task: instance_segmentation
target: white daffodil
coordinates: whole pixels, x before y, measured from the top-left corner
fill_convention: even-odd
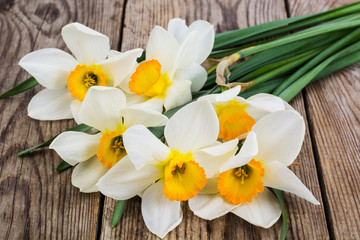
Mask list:
[[[301,148],[305,132],[305,125],[302,117],[298,114],[292,111],[278,111],[267,115],[260,120],[253,126],[252,130],[248,135],[239,153],[233,157],[222,166],[217,177],[209,180],[205,191],[202,192],[189,201],[190,209],[199,217],[209,220],[222,216],[229,212],[233,213],[253,224],[265,228],[269,228],[277,221],[281,214],[280,206],[276,198],[271,191],[265,187],[270,187],[293,193],[315,204],[320,204],[312,194],[302,183],[291,170],[287,168],[296,158]]]
[[[82,122],[101,131],[93,135],[81,132],[76,132],[70,131],[64,132],[54,139],[49,148],[55,150],[60,156],[65,161],[72,165],[78,164],[74,169],[72,175],[72,184],[80,189],[81,192],[94,192],[99,190],[95,184],[106,172],[118,162],[122,162],[127,154],[123,144],[123,135],[130,126],[138,124],[142,124],[146,126],[162,126],[166,124],[168,120],[164,115],[155,111],[142,108],[138,105],[126,107],[126,99],[124,94],[121,90],[116,88],[95,86],[90,89],[85,97],[79,112],[79,117]]]
[[[119,86],[129,93],[136,94],[145,101],[154,97],[167,110],[188,102],[192,99],[191,91],[198,91],[204,84],[207,78],[207,72],[200,64],[208,57],[212,49],[215,35],[213,26],[207,22],[202,20],[195,21],[188,28],[183,19],[172,19],[168,25],[168,31],[157,25],[152,31],[149,38],[146,50],[146,60],[138,65],[129,82],[125,82]]]
[[[219,94],[213,94],[200,97],[199,100],[208,100],[213,106],[218,116],[220,129],[218,137],[226,141],[231,140],[240,136],[245,135],[249,132],[255,123],[264,116],[272,112],[283,110],[287,110],[296,111],[288,104],[279,97],[265,93],[257,94],[247,99],[237,96],[240,92],[240,85],[230,89]]]
[[[207,177],[213,177],[221,165],[235,154],[237,147],[238,139],[221,144],[217,141],[218,129],[218,122],[215,112],[210,104],[206,101],[197,101],[182,108],[171,118],[165,127],[164,134],[169,147],[164,144],[142,125],[130,127],[123,135],[124,142],[128,157],[118,163],[103,177],[99,181],[97,185],[100,191],[105,195],[119,200],[128,199],[136,195],[142,195],[142,212],[145,223],[149,230],[162,238],[182,221],[181,201],[185,201],[195,196],[205,185]]]
[[[76,58],[61,50],[54,48],[46,48],[29,53],[20,60],[19,65],[32,75],[45,89],[41,91],[33,97],[28,106],[28,115],[33,118],[41,120],[51,120],[68,119],[76,117],[82,102],[88,90],[92,86],[117,86],[132,72],[138,57],[141,56],[142,49],[136,49],[122,53],[110,50],[109,39],[108,37],[79,23],[72,23],[62,27],[62,37],[67,46]]]

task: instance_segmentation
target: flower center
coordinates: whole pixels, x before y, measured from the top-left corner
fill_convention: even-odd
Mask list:
[[[195,196],[205,185],[206,181],[206,177],[204,169],[199,166],[194,160],[192,153],[182,154],[176,150],[172,150],[167,160],[166,160],[158,166],[163,169],[164,175],[163,179],[164,181],[164,195],[171,200],[184,201],[189,199]]]
[[[138,95],[144,95],[150,97],[165,98],[167,90],[171,83],[167,74],[167,73],[161,74],[161,65],[157,60],[153,59],[154,60],[145,61],[138,65],[135,72],[131,77],[131,81],[129,82],[129,86],[130,90]]]
[[[127,155],[125,148],[123,144],[122,134],[124,133],[126,129],[123,125],[120,125],[116,130],[116,131],[109,132],[105,132],[101,138],[100,141],[100,146],[97,153],[98,158],[102,163],[106,167],[110,168],[113,166],[125,156]]]
[[[68,84],[67,86],[73,97],[77,97],[79,101],[83,101],[84,98],[89,88],[93,86],[107,86],[107,83],[109,80],[107,76],[103,71],[101,66],[97,65],[85,66],[87,65],[77,65],[75,69],[72,71],[67,79]]]
[[[84,77],[84,85],[89,88],[90,87],[96,85],[97,81],[97,77],[98,79],[97,75],[96,75],[92,72],[88,72],[90,73],[86,73]]]
[[[246,111],[247,104],[242,104],[235,100],[231,100],[224,104],[215,104],[215,110],[217,114],[219,121],[219,125],[220,129],[218,137],[227,141],[234,139],[241,135],[250,131],[252,127],[256,122]]]
[[[264,188],[262,178],[264,175],[264,170],[261,166],[261,163],[253,159],[249,163],[241,167],[231,169],[220,174],[217,184],[218,189],[221,195],[224,196],[227,201],[236,205],[248,202],[251,202],[254,196],[258,196],[257,192],[263,192]]]

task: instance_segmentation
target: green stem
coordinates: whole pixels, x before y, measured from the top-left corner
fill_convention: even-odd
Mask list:
[[[252,54],[267,50],[273,48],[294,42],[322,34],[344,29],[356,27],[360,25],[360,20],[356,20],[356,21],[341,23],[334,25],[324,26],[323,28],[317,29],[311,29],[307,30],[304,32],[299,32],[298,34],[294,35],[290,35],[274,41],[260,45],[255,46],[255,47],[243,50],[238,52],[242,57],[248,56]]]
[[[273,93],[274,95],[278,95],[285,89],[300,77],[322,61],[326,58],[345,46],[352,42],[360,37],[360,28],[359,28],[342,38],[329,47],[327,48],[309,62],[297,71],[289,78],[280,85]]]
[[[267,37],[295,30],[301,28],[320,23],[321,22],[329,20],[353,13],[358,13],[360,10],[360,3],[356,2],[342,7],[324,12],[311,15],[290,18],[278,20],[254,26],[248,28],[235,30],[222,33],[216,35],[214,46],[214,50],[218,50],[225,47],[226,48],[237,46],[246,42],[255,41]]]
[[[302,54],[300,58],[294,60],[267,73],[253,80],[255,82],[247,89],[251,89],[254,88],[258,85],[266,81],[282,75],[287,72],[288,72],[297,67],[303,64],[310,59],[320,52],[322,50],[318,50],[316,51],[314,50],[307,54]]]
[[[308,84],[323,70],[332,62],[336,59],[336,58],[341,57],[354,52],[360,49],[360,42],[358,42],[340,51],[328,58],[313,69],[309,72],[300,78],[295,82],[287,88],[280,94],[279,93],[279,97],[283,98],[285,101],[289,101],[294,97]]]

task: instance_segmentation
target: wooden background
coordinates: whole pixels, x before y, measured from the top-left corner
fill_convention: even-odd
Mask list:
[[[0,92],[6,91],[30,76],[17,65],[21,57],[32,51],[47,47],[55,47],[67,50],[60,34],[63,25],[77,21],[109,36],[112,48],[124,51],[137,47],[145,47],[151,29],[156,25],[166,27],[169,20],[174,17],[185,18],[188,23],[198,19],[204,19],[213,23],[217,32],[247,27],[273,20],[319,12],[352,2],[345,0],[175,0],[57,0],[0,0]],[[38,86],[31,91],[0,101],[0,239],[158,239],[145,228],[141,214],[139,197],[129,200],[121,222],[114,229],[110,224],[115,201],[96,193],[92,194],[82,194],[70,183],[71,169],[59,174],[53,171],[61,159],[53,152],[48,150],[35,152],[20,158],[15,155],[25,148],[33,146],[74,125],[73,121],[40,122],[27,117],[27,105],[32,96],[42,88]],[[360,64],[356,64],[309,86],[290,103],[305,117],[308,128],[303,148],[297,161],[302,165],[291,168],[322,204],[315,206],[291,194],[285,194],[289,219],[289,230],[288,239],[360,239],[360,149]],[[206,221],[194,216],[184,203],[184,221],[164,239],[275,239],[279,237],[281,221],[267,230],[252,226],[234,215],[230,214],[212,221]]]

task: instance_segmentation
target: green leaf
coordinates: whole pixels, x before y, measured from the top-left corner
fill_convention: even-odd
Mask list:
[[[271,64],[275,62],[282,61],[299,55],[319,47],[325,47],[343,36],[349,32],[349,30],[344,30],[340,31],[337,31],[336,34],[324,34],[300,41],[294,42],[278,47],[273,48],[256,54],[245,61],[239,64],[230,67],[231,74],[229,80],[231,82],[238,81],[240,77],[252,72],[261,67]],[[215,86],[216,75],[212,75],[208,77],[203,89],[208,89]]]
[[[310,71],[301,77],[292,84],[282,92],[278,96],[288,102],[293,98],[304,88],[319,74],[330,64],[336,59],[343,56],[350,54],[356,51],[360,50],[360,41],[342,50],[331,56],[319,64],[314,68]]]
[[[247,89],[252,89],[257,87],[258,85],[259,84],[274,78],[277,77],[282,76],[283,74],[288,72],[300,66],[313,57],[321,51],[320,49],[316,50],[313,50],[298,56],[297,58],[292,59],[292,61],[288,62],[288,63],[274,69],[252,80],[255,82]]]
[[[73,166],[69,164],[63,160],[62,159],[58,165],[55,170],[57,171],[55,172],[61,172]]]
[[[354,28],[360,26],[360,20],[356,20],[354,21],[346,22],[342,22],[335,24],[326,25],[320,28],[315,27],[304,30],[295,34],[292,34],[270,42],[263,44],[258,45],[252,48],[245,49],[241,51],[237,52],[243,57],[245,57],[250,55],[256,53],[270,49],[297,41],[313,37],[321,34],[328,33],[336,31],[345,29]]]
[[[57,134],[57,135],[46,141],[38,145],[25,150],[17,154],[19,155],[16,156],[21,156],[33,150],[40,148],[49,146],[52,142],[59,134]],[[89,130],[93,127],[88,126],[84,124],[80,124],[76,126],[68,129],[65,131],[75,131],[84,132]]]
[[[339,70],[357,62],[360,61],[360,50],[354,52],[339,58],[335,60],[328,66],[315,77],[313,81],[319,80],[319,79]]]
[[[300,77],[311,69],[317,65],[326,58],[332,55],[337,51],[357,39],[359,39],[360,33],[360,28],[358,28],[346,36],[340,39],[320,53],[310,61],[293,74],[293,75],[281,84],[274,92],[275,95],[279,95],[283,90],[289,86]]]
[[[160,139],[163,138],[164,134],[164,130],[165,126],[160,126],[162,127],[148,127],[148,128],[156,137]]]
[[[126,204],[126,200],[118,200],[115,206],[112,219],[112,224],[111,222],[112,227],[115,227],[121,218],[122,215]]]
[[[0,95],[0,99],[11,96],[18,94],[27,90],[37,85],[38,84],[37,80],[33,77],[31,77],[29,78],[13,88],[4,93]]]
[[[218,50],[224,48],[229,48],[241,44],[245,42],[255,41],[259,39],[287,32],[302,28],[322,22],[326,21],[346,15],[353,13],[358,13],[360,10],[360,3],[356,3],[350,4],[339,8],[324,12],[311,15],[290,18],[278,20],[254,26],[247,28],[230,31],[218,34],[215,36],[214,50]]]
[[[284,195],[283,191],[276,189],[272,189],[276,196],[279,202],[282,214],[282,222],[281,229],[280,240],[285,240],[287,235],[288,228],[287,217],[287,213],[285,207]]]

